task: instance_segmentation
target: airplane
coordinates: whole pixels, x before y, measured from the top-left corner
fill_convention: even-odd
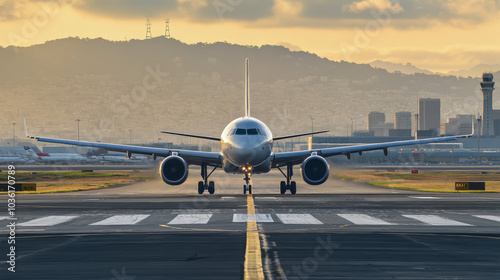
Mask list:
[[[25,151],[18,152],[14,152],[14,154],[9,153],[0,155],[0,164],[7,164],[16,163],[31,164],[35,163],[40,159],[37,155],[31,148],[27,146],[23,146],[24,150]]]
[[[250,181],[252,175],[269,172],[273,169],[278,169],[283,175],[286,181],[281,181],[279,187],[280,194],[284,194],[288,191],[294,195],[297,190],[297,184],[292,179],[294,165],[300,165],[300,172],[303,179],[308,185],[320,185],[328,179],[330,167],[325,158],[338,155],[345,155],[349,160],[352,153],[357,153],[361,156],[364,151],[382,150],[387,157],[388,148],[402,146],[452,141],[461,138],[466,138],[475,134],[431,138],[415,140],[399,141],[349,146],[274,153],[272,150],[274,141],[327,132],[321,131],[274,137],[270,129],[261,121],[250,116],[249,58],[245,62],[245,107],[244,116],[236,119],[229,123],[222,132],[220,137],[214,137],[166,131],[160,131],[164,133],[197,138],[221,142],[221,152],[209,152],[185,150],[156,148],[106,143],[101,143],[29,136],[25,123],[25,132],[27,137],[37,141],[82,146],[104,148],[108,150],[126,152],[128,157],[134,154],[140,154],[151,155],[155,161],[157,157],[164,157],[159,166],[159,173],[165,183],[171,185],[179,185],[184,183],[188,177],[190,164],[201,166],[201,173],[202,181],[198,181],[198,193],[202,195],[206,189],[212,195],[215,191],[215,183],[207,180],[217,168],[223,169],[226,173],[243,174],[245,182],[243,186],[243,194],[252,193],[252,188]],[[281,169],[286,167],[286,173]],[[209,167],[212,169],[209,174]]]
[[[79,154],[75,153],[50,153],[52,154],[46,153],[36,153],[39,159],[39,162],[46,163],[79,163],[87,161],[87,158]]]
[[[87,159],[92,162],[93,161],[97,161],[103,163],[109,163],[118,164],[116,163],[125,164],[144,164],[148,163],[149,159],[148,157],[144,156],[133,156],[129,158],[125,156],[119,155],[91,155],[93,156],[88,156]]]

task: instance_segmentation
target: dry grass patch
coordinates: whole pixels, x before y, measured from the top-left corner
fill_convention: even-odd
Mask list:
[[[500,182],[486,182],[485,187],[486,191],[455,191],[455,182],[368,182],[372,185],[390,188],[418,191],[433,192],[500,192]]]

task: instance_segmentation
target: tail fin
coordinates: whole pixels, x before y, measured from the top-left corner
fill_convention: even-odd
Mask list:
[[[249,72],[249,60],[247,57],[245,60],[245,117],[250,117],[250,95]]]

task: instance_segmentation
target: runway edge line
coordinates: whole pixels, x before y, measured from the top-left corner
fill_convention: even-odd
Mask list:
[[[250,193],[247,196],[247,233],[245,257],[244,270],[244,280],[257,279],[264,279],[263,265],[262,264],[261,248],[255,213],[255,207],[253,197]]]

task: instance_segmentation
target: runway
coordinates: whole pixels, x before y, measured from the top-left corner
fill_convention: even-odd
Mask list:
[[[114,188],[74,193],[34,195],[18,195],[16,239],[17,253],[16,274],[8,273],[6,263],[0,264],[0,277],[6,279],[44,279],[250,279],[248,268],[249,248],[248,242],[255,233],[259,249],[249,255],[260,253],[261,268],[266,279],[500,279],[500,195],[495,193],[463,194],[421,193],[380,188],[358,183],[331,179],[321,186],[307,186],[297,177],[298,195],[276,195],[280,177],[274,173],[254,178],[254,195],[241,195],[243,182],[240,177],[217,173],[211,179],[216,182],[216,195],[196,195],[196,177],[194,173],[183,186],[168,186],[159,181],[142,182]],[[7,253],[7,230],[1,230],[0,248]],[[7,225],[7,217],[1,213],[0,221]]]

